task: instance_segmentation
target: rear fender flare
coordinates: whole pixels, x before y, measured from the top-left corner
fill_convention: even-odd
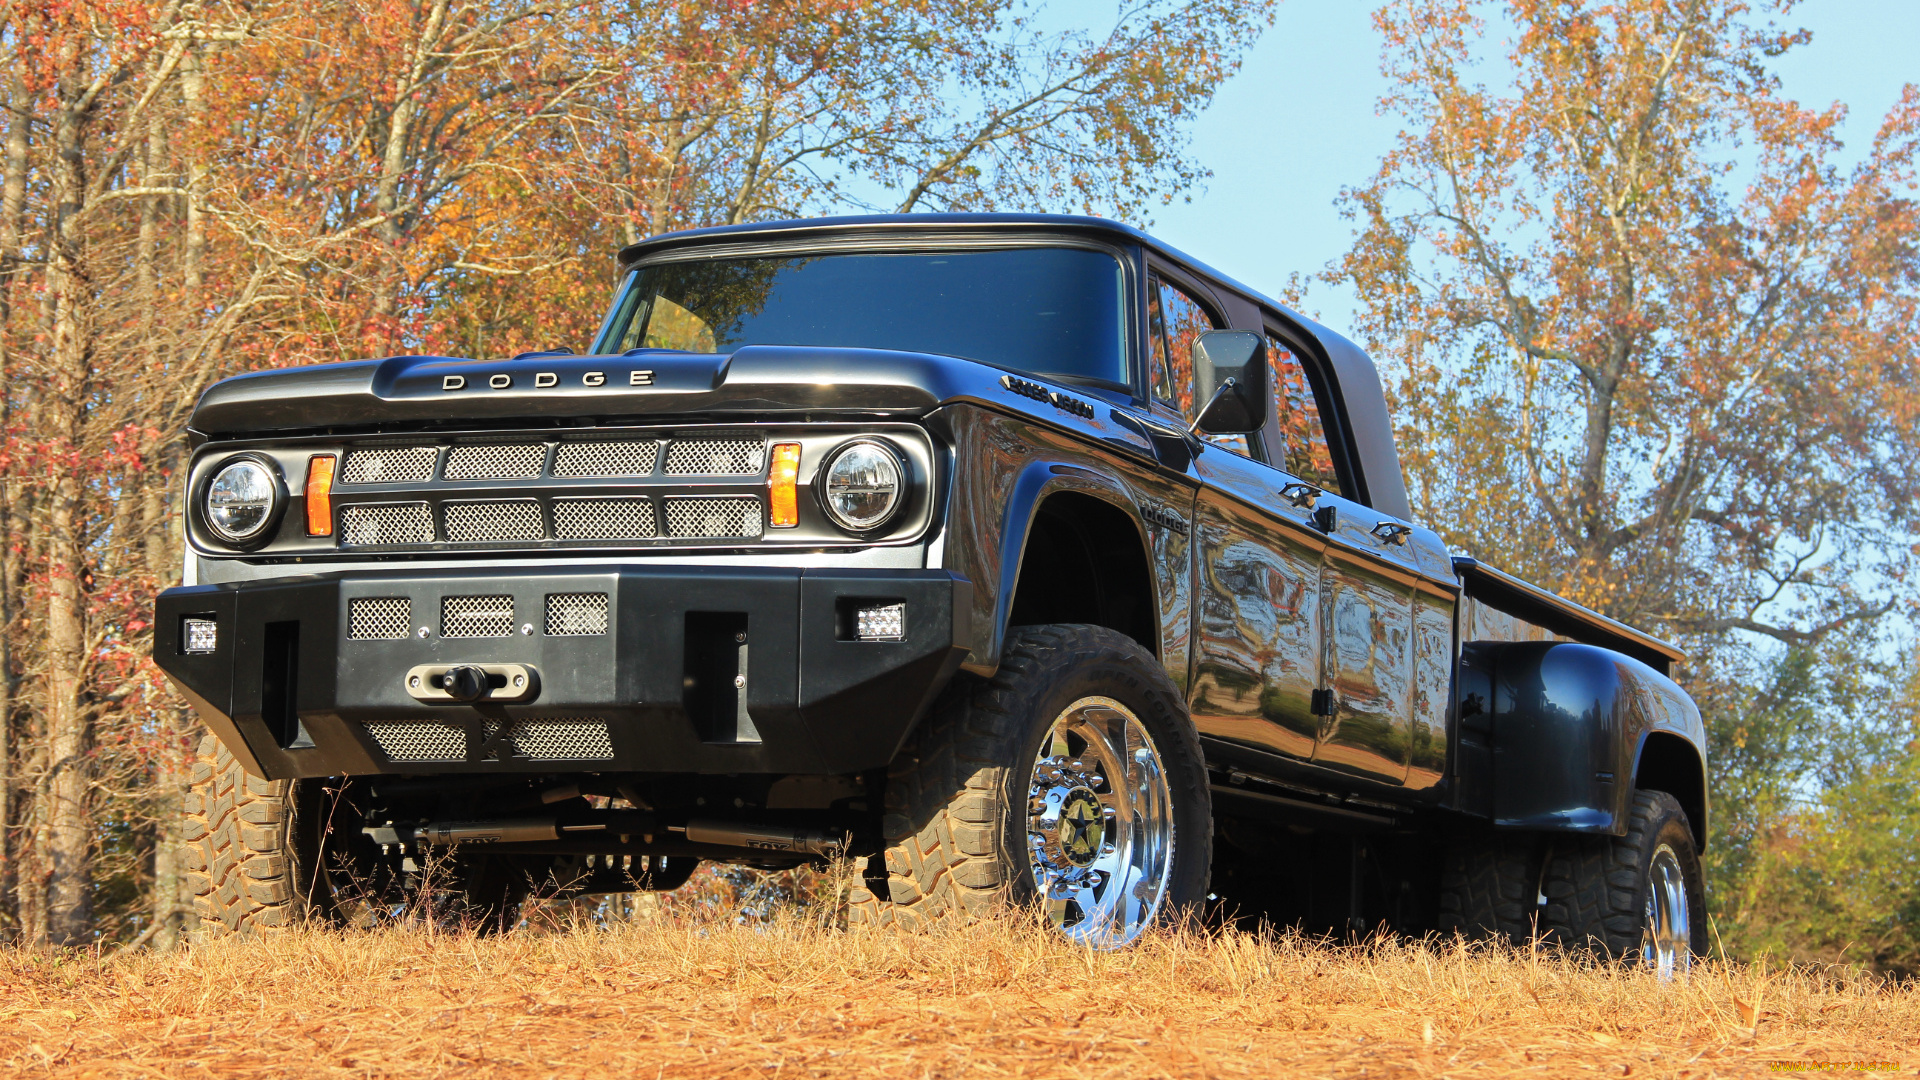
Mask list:
[[[1652,740],[1657,747],[1683,743],[1704,764],[1704,730],[1697,707],[1673,681],[1642,662],[1612,650],[1576,642],[1470,643],[1475,663],[1490,666],[1493,686],[1491,726],[1494,823],[1503,828],[1623,835],[1643,752]],[[1695,834],[1704,841],[1704,800]]]

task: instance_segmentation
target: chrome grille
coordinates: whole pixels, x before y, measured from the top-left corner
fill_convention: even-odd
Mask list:
[[[518,445],[474,445],[457,447],[449,452],[443,471],[443,478],[450,481],[535,478],[541,475],[545,460],[545,444],[522,444]]]
[[[607,498],[603,499],[557,499],[553,505],[555,539],[563,540],[647,539],[656,536],[656,525],[650,501],[644,498]]]
[[[342,546],[371,546],[432,543],[434,539],[432,517],[425,502],[346,506],[341,510],[340,534]]]
[[[668,450],[665,470],[667,475],[757,475],[763,470],[764,442],[756,439],[719,440],[715,439],[675,440]]]
[[[658,443],[650,440],[644,441],[566,443],[557,448],[551,475],[560,478],[605,477],[634,477],[651,475],[656,461]]]
[[[609,626],[609,596],[603,593],[569,593],[565,594],[550,594],[546,598],[545,626],[547,636],[594,636],[606,634]]]
[[[352,640],[395,640],[407,638],[411,631],[411,604],[407,598],[382,597],[378,598],[357,598],[349,601],[348,638]]]
[[[466,734],[463,726],[435,721],[422,722],[375,721],[364,725],[369,736],[384,755],[392,762],[458,762],[466,759]]]
[[[762,535],[763,519],[760,499],[752,496],[730,496],[726,497],[701,497],[667,498],[664,503],[667,535],[674,538],[753,538]]]
[[[452,542],[463,543],[538,540],[543,538],[544,531],[539,504],[531,500],[459,502],[445,504],[447,538]]]
[[[506,739],[515,758],[540,761],[573,760],[611,760],[614,756],[608,724],[603,718],[518,719],[509,726]],[[499,721],[490,721],[485,725],[484,736],[489,742],[499,734]]]
[[[449,596],[442,599],[442,635],[447,638],[482,638],[505,637],[512,633],[514,616],[514,601],[512,596]]]
[[[347,454],[339,476],[340,484],[355,484],[425,481],[431,477],[437,453],[435,446],[417,447],[391,447],[355,450]]]

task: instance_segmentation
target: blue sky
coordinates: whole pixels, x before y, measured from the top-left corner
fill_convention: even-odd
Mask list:
[[[1190,155],[1215,175],[1189,202],[1156,209],[1150,231],[1191,255],[1263,292],[1278,292],[1291,272],[1313,273],[1341,255],[1351,238],[1351,226],[1333,206],[1339,190],[1370,177],[1399,127],[1396,118],[1374,115],[1383,84],[1370,16],[1375,4],[1358,0],[1281,0],[1276,20],[1194,126]],[[1775,62],[1786,94],[1806,104],[1846,103],[1852,108],[1846,132],[1849,152],[1864,147],[1905,81],[1920,81],[1920,0],[1811,0],[1780,21],[1813,31],[1812,43]],[[1101,28],[1112,15],[1108,3],[1074,0],[1048,6],[1050,19]],[[1351,298],[1316,284],[1306,305],[1337,330],[1350,324]]]

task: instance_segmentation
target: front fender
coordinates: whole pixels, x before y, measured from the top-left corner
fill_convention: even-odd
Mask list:
[[[1043,426],[976,408],[961,406],[944,409],[930,418],[930,425],[943,432],[954,447],[955,459],[943,563],[975,584],[970,649],[961,668],[984,677],[997,670],[1027,543],[1039,508],[1048,497],[1061,492],[1081,492],[1117,507],[1133,524],[1144,546],[1150,538],[1134,488],[1149,481],[1140,469],[1123,472],[1091,447]],[[1167,586],[1155,564],[1153,585],[1157,607]],[[1187,507],[1172,512],[1184,532]],[[1175,572],[1186,572],[1184,557]]]

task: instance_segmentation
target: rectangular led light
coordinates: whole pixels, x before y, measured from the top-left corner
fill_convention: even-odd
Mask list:
[[[798,444],[784,443],[773,445],[769,477],[769,523],[773,528],[788,528],[798,526],[797,481],[802,447]]]
[[[316,455],[310,458],[305,488],[305,499],[307,523],[308,536],[330,536],[333,531],[330,495],[335,475],[336,457],[332,455]]]
[[[855,629],[858,640],[875,641],[898,641],[904,638],[905,605],[902,601],[883,605],[865,606],[856,609]]]
[[[215,653],[217,645],[217,622],[212,618],[187,617],[182,619],[181,632],[182,652],[189,655],[203,655]]]

